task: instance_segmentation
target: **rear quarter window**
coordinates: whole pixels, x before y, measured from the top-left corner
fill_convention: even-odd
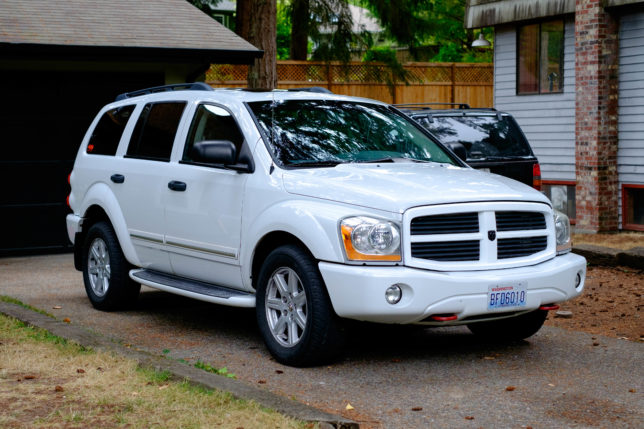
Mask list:
[[[109,155],[114,156],[121,138],[124,130],[136,105],[128,105],[119,107],[105,112],[94,129],[91,136],[86,149],[86,153],[97,155]]]

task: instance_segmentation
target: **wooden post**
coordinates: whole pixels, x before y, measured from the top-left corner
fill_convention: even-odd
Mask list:
[[[451,78],[451,103],[455,103],[455,66],[456,68],[455,63],[452,63],[451,68],[451,74],[450,72]]]

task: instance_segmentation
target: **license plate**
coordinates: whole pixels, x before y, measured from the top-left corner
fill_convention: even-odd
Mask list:
[[[526,282],[517,282],[519,283],[490,285],[488,288],[488,310],[521,308],[526,306],[527,296],[527,287]]]

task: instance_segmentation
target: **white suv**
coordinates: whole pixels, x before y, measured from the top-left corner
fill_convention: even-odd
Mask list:
[[[342,318],[374,322],[442,326],[466,324],[472,332],[496,340],[522,339],[536,333],[555,304],[581,294],[585,278],[585,259],[570,252],[570,225],[565,215],[555,212],[545,195],[511,179],[472,170],[417,124],[396,109],[376,101],[310,91],[272,91],[216,90],[199,83],[152,88],[122,95],[99,112],[81,144],[70,179],[72,190],[69,200],[73,213],[67,217],[68,234],[75,246],[75,267],[83,272],[86,291],[94,307],[105,311],[134,303],[142,285],[218,304],[256,308],[257,322],[269,350],[279,362],[297,366],[321,363],[339,354],[344,336]]]

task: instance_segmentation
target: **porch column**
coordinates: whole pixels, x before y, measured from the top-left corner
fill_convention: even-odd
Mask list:
[[[576,231],[583,232],[617,231],[618,225],[618,184],[617,161],[618,135],[618,67],[619,63],[618,44],[618,19],[606,12],[602,5],[604,0],[576,0],[575,21],[575,43],[576,119],[575,123],[576,147]]]

